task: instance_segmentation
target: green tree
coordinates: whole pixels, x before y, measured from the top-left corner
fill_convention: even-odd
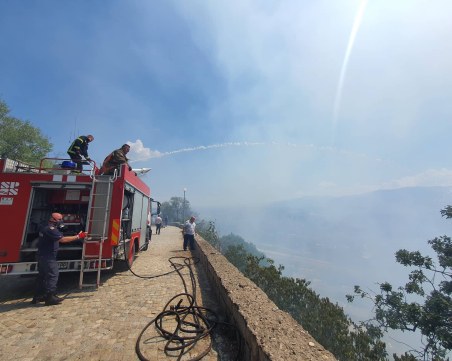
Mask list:
[[[227,247],[225,252],[224,255],[237,269],[243,273],[245,273],[245,272],[248,262],[249,253],[247,253],[243,245],[237,244],[239,245],[231,245]]]
[[[220,238],[221,248],[226,251],[229,248],[233,246],[242,246],[245,252],[255,256],[264,256],[264,254],[257,249],[255,245],[249,242],[246,242],[241,236],[230,233],[229,235],[221,236]]]
[[[199,234],[206,240],[214,247],[221,252],[221,248],[220,239],[219,235],[216,229],[215,223],[214,221],[210,221],[200,220],[197,224],[197,233]]]
[[[321,297],[309,288],[310,282],[303,279],[282,276],[284,267],[280,265],[276,267],[273,260],[266,258],[265,263],[269,265],[264,267],[262,257],[249,256],[244,274],[260,287],[277,306],[290,314],[319,342],[327,349],[334,354],[337,359],[346,361],[351,360],[373,360],[377,361],[386,360],[387,353],[385,345],[380,339],[382,335],[374,329],[370,330],[356,325],[352,321],[337,304],[333,304],[329,299]]]
[[[169,201],[163,202],[161,205],[161,213],[167,216],[169,222],[182,222],[186,221],[182,219],[184,214],[185,218],[186,218],[193,214],[190,205],[190,203],[186,198],[184,207],[184,199],[181,197],[171,197]]]
[[[396,252],[396,261],[406,267],[415,268],[408,274],[408,282],[403,286],[395,288],[388,282],[379,283],[379,293],[371,293],[363,291],[360,286],[355,286],[354,294],[360,297],[370,299],[374,306],[374,318],[365,322],[366,325],[377,327],[384,331],[389,329],[413,332],[419,331],[422,345],[419,349],[413,350],[400,357],[394,356],[396,360],[432,360],[436,361],[445,360],[447,352],[452,350],[452,242],[450,237],[442,236],[428,241],[437,257],[436,263],[430,256],[423,255],[418,251],[410,251],[403,249]],[[448,206],[440,212],[444,218],[452,218],[452,207]],[[355,296],[347,295],[348,300],[352,302]]]
[[[41,159],[45,157],[47,153],[52,150],[52,145],[47,137],[43,135],[39,129],[35,127],[28,121],[24,121],[9,115],[10,111],[6,103],[0,100],[0,156],[17,160],[36,165],[38,165]]]
[[[282,310],[292,315],[314,338],[335,355],[338,360],[347,361],[351,360],[374,361],[388,360],[385,345],[380,339],[382,334],[378,328],[367,328],[354,324],[345,314],[342,308],[330,302],[328,298],[322,298],[309,288],[310,283],[303,279],[286,277],[282,274],[284,267],[280,265],[276,268],[274,261],[262,255],[256,256],[246,250],[251,247],[240,236],[230,235],[226,238],[230,241],[229,247],[222,248],[227,259],[267,294],[270,299]],[[205,232],[201,234],[206,240],[215,246],[219,239],[223,241],[223,237],[218,237],[214,222],[206,222]]]

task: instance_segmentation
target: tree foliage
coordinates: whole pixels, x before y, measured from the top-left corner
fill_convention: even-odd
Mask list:
[[[206,240],[215,248],[219,250],[221,253],[221,249],[220,238],[216,230],[215,224],[216,223],[212,221],[208,221],[202,220],[197,223],[197,233],[199,234]]]
[[[246,242],[241,236],[230,233],[230,234],[223,236],[220,237],[220,242],[222,246],[222,249],[227,250],[231,247],[237,246],[241,246],[245,252],[255,256],[264,256],[264,254],[257,249],[255,245],[249,242]]]
[[[355,286],[354,293],[362,298],[370,299],[374,305],[374,318],[365,322],[366,325],[371,325],[385,331],[389,329],[414,332],[419,331],[422,339],[420,348],[415,348],[401,357],[394,356],[395,360],[432,360],[436,361],[445,360],[447,352],[452,350],[452,242],[450,237],[443,236],[427,241],[436,254],[437,262],[429,256],[423,255],[418,251],[410,251],[403,249],[396,252],[396,261],[406,267],[411,267],[412,271],[408,274],[408,281],[405,285],[395,288],[388,282],[379,283],[379,293],[371,293],[363,291],[360,286]],[[440,212],[445,218],[452,218],[452,207],[448,206]],[[352,302],[355,296],[347,295],[348,300]]]
[[[184,204],[184,198],[180,197],[170,197],[170,201],[166,201],[161,204],[161,213],[168,217],[168,222],[174,222],[183,223],[189,217],[193,214],[193,211],[191,210],[190,203],[186,198]]]
[[[387,360],[387,355],[385,345],[381,340],[382,334],[378,328],[364,328],[353,323],[345,314],[342,308],[330,302],[328,298],[322,298],[309,288],[310,282],[303,279],[286,277],[282,274],[284,267],[280,265],[276,267],[271,259],[250,254],[245,248],[246,242],[240,243],[238,237],[231,237],[234,241],[227,248],[223,248],[225,257],[233,264],[247,277],[263,290],[278,307],[292,315],[314,338],[335,355],[338,360],[348,361],[352,360],[373,361]],[[215,245],[220,238],[216,231],[214,222],[209,222],[209,232],[203,233],[203,238]]]
[[[22,161],[28,163],[38,165],[41,159],[45,157],[47,153],[51,151],[52,145],[47,137],[43,135],[39,129],[35,127],[28,121],[24,121],[9,115],[10,111],[6,103],[0,100],[0,156]]]

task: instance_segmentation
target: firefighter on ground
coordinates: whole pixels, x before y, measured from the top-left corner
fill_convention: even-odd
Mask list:
[[[35,294],[32,300],[32,304],[36,304],[44,301],[46,306],[51,305],[57,305],[64,300],[57,296],[56,293],[59,271],[57,260],[57,254],[59,247],[59,243],[69,243],[86,237],[87,233],[82,231],[73,236],[64,236],[60,229],[64,227],[62,214],[58,213],[52,213],[47,224],[42,226],[39,231],[38,252],[38,276]]]
[[[86,161],[91,161],[91,160],[88,154],[88,144],[94,140],[94,138],[91,134],[86,136],[80,136],[73,141],[67,152],[70,156],[71,160],[77,164],[77,171],[81,173],[83,169],[82,156],[84,157]]]
[[[126,163],[130,172],[132,168],[128,163],[129,159],[126,156],[130,149],[130,145],[125,144],[120,148],[115,150],[106,157],[104,161],[100,170],[101,174],[111,175],[114,174],[115,169],[119,170],[120,166]]]

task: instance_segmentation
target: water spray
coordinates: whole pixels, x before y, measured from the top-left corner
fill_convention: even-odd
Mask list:
[[[154,158],[159,158],[171,156],[183,153],[200,151],[212,149],[217,149],[231,147],[247,147],[266,146],[295,148],[306,151],[318,151],[336,154],[343,156],[361,158],[366,158],[380,163],[383,159],[371,157],[364,153],[359,153],[341,149],[331,146],[317,146],[313,144],[299,144],[287,142],[287,143],[272,141],[274,142],[231,142],[209,145],[204,145],[164,152],[159,151],[144,147],[141,140],[137,139],[136,142],[128,142],[131,146],[131,151],[136,155],[135,159],[130,161],[130,163],[141,161],[147,161]],[[144,174],[150,171],[152,168],[137,168],[132,170],[140,174]]]
[[[152,168],[133,168],[132,171],[136,173],[138,175],[143,175],[149,172]]]

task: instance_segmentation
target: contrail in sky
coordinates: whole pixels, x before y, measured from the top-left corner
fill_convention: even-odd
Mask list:
[[[337,121],[341,102],[342,98],[342,93],[344,85],[345,77],[350,57],[361,22],[364,15],[365,10],[368,0],[362,0],[354,21],[351,33],[349,39],[345,55],[342,66],[338,85],[336,93],[333,115],[332,144],[334,144],[334,140]]]

